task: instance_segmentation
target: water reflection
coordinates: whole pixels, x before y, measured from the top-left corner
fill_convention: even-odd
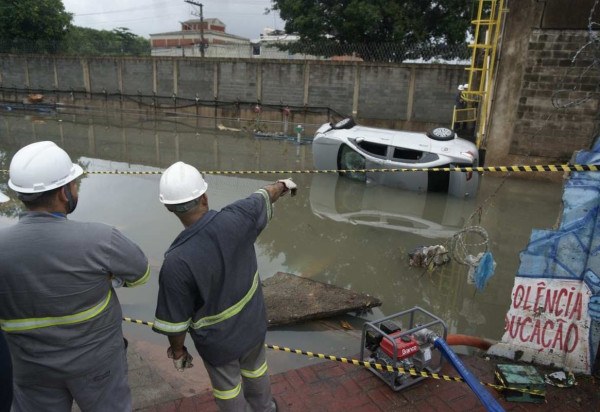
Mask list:
[[[400,231],[428,238],[449,238],[463,226],[475,208],[476,203],[471,199],[467,200],[436,193],[420,193],[396,190],[377,185],[373,186],[335,175],[334,174],[313,176],[310,189],[310,202],[313,213],[319,217],[330,219],[334,221]]]
[[[165,168],[177,160],[196,165],[203,170],[239,170],[242,164],[246,170],[260,169],[266,164],[277,170],[293,168],[306,168],[313,163],[310,160],[310,146],[297,146],[289,142],[273,146],[274,142],[249,138],[248,134],[225,132],[208,129],[200,130],[190,126],[182,126],[169,121],[157,122],[135,121],[125,118],[109,118],[91,119],[72,116],[56,116],[34,121],[31,117],[2,114],[0,118],[0,134],[2,138],[2,148],[9,161],[12,156],[20,147],[36,141],[50,140],[62,147],[75,159],[84,156],[128,163]]]
[[[260,272],[263,278],[285,271],[373,295],[384,301],[380,312],[387,315],[418,305],[446,320],[450,331],[497,339],[501,336],[520,251],[527,243],[531,229],[549,227],[555,222],[560,204],[561,184],[509,180],[495,196],[491,197],[503,179],[485,175],[476,200],[465,200],[446,197],[440,194],[407,192],[381,187],[371,187],[332,175],[300,175],[293,176],[299,187],[298,196],[283,199],[275,205],[275,216],[256,244]],[[192,164],[202,170],[283,170],[312,169],[311,148],[283,141],[256,140],[249,135],[199,129],[171,122],[148,122],[128,118],[96,119],[54,116],[43,120],[0,114],[0,164],[6,170],[14,153],[25,144],[41,140],[52,140],[65,149],[73,159],[82,162],[88,170],[160,170],[179,160]],[[182,228],[178,220],[158,202],[158,175],[110,175],[90,174],[81,182],[79,206],[71,219],[103,222],[117,227],[139,244],[149,257],[153,274],[147,287],[118,291],[126,315],[142,319],[153,319],[157,290],[157,279],[164,252]],[[474,287],[466,284],[467,268],[453,261],[432,273],[408,266],[408,253],[418,246],[442,243],[466,222],[473,209],[488,198],[481,223],[490,235],[490,248],[498,264],[495,275],[482,293],[475,293]],[[207,175],[209,205],[215,209],[247,195],[268,182],[290,176],[282,174]],[[325,332],[313,329],[309,324],[269,332],[270,342],[319,351],[337,352],[341,338],[323,339]],[[17,200],[0,206],[0,227],[13,223],[20,208]],[[127,325],[127,331],[143,339],[164,344],[163,338],[135,325]],[[6,190],[7,174],[0,176],[0,189]],[[359,348],[346,348],[347,353],[357,353]]]

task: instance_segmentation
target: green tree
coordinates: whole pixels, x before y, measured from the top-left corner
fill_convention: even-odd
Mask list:
[[[66,12],[62,0],[0,0],[0,51],[5,52],[23,51],[38,52],[55,52],[58,45],[65,36],[71,24],[72,14]]]
[[[60,52],[64,54],[89,55],[98,55],[117,54],[118,47],[116,42],[111,42],[112,34],[110,31],[102,30],[97,30],[83,27],[73,26],[69,30],[62,43]]]
[[[150,44],[148,40],[142,37],[131,33],[128,28],[120,27],[111,31],[105,30],[98,30],[82,27],[72,26],[69,30],[61,46],[60,52],[66,54],[86,55],[90,56],[101,55],[150,55]]]
[[[112,31],[119,41],[120,45],[121,54],[137,55],[148,54],[150,53],[150,42],[142,37],[136,35],[130,32],[128,28],[124,27],[118,27]]]
[[[439,55],[443,57],[455,57],[464,48],[468,31],[470,27],[470,15],[472,0],[438,0],[434,1],[418,0],[272,0],[272,10],[278,11],[285,24],[286,33],[297,33],[300,37],[300,41],[287,46],[288,50],[325,55],[344,54],[355,53],[366,60],[402,61],[407,58],[426,57],[422,54]]]

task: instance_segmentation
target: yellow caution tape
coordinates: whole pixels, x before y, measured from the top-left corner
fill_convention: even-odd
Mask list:
[[[154,323],[152,322],[147,322],[142,320],[134,319],[127,317],[123,317],[123,321],[145,325],[152,327],[154,326]]]
[[[275,345],[265,344],[265,347],[273,350],[302,355],[359,366],[385,372],[408,374],[417,377],[423,377],[454,382],[464,382],[464,379],[460,377],[430,373],[426,371],[418,371],[413,368],[407,369],[400,367],[394,367],[389,365],[385,365],[374,362],[362,361],[355,359],[306,351]],[[480,382],[483,385],[496,389],[500,391],[509,390],[538,395],[544,395],[545,391],[532,390],[520,388],[511,388],[504,386],[490,383]],[[124,321],[150,326],[152,327],[153,323],[126,317],[122,317]]]
[[[388,365],[384,365],[374,362],[362,361],[355,359],[317,353],[273,345],[266,344],[265,347],[275,350],[323,359],[375,369],[384,372],[407,374],[417,377],[426,377],[441,380],[456,382],[464,382],[463,378],[454,376],[442,375],[435,373],[430,373],[426,371],[417,371],[415,368],[407,369],[400,367],[395,367]],[[501,385],[483,382],[479,382],[483,385],[494,388],[500,391],[509,390],[538,395],[544,395],[545,391],[534,390],[519,388],[511,388]]]
[[[318,170],[314,169],[300,170],[243,170],[201,171],[201,173],[209,175],[236,175],[259,174],[314,174],[347,173],[366,173],[413,172],[498,172],[502,173],[515,172],[581,172],[600,171],[600,164],[584,164],[580,165],[563,164],[561,165],[524,165],[502,166],[476,167],[461,167],[407,168],[382,168],[360,169],[332,169]],[[117,175],[158,175],[163,173],[163,171],[123,171],[116,170],[112,171],[85,171],[84,174]],[[0,170],[1,173],[8,173],[8,170]]]

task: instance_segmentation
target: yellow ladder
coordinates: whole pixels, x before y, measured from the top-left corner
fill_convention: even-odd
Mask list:
[[[463,99],[467,104],[466,108],[454,108],[452,127],[456,121],[467,122],[475,122],[477,127],[476,134],[476,144],[479,149],[485,136],[490,106],[497,49],[502,29],[503,17],[508,10],[504,8],[504,0],[479,0],[475,19],[471,21],[474,27],[474,40],[469,46],[472,50],[470,66],[466,69],[468,73],[468,88],[461,93]]]

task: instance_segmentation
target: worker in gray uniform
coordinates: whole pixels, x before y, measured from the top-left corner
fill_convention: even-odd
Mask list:
[[[12,403],[13,392],[12,369],[12,363],[9,350],[3,333],[0,329],[0,412],[6,412],[10,411]],[[11,199],[0,191],[0,203],[6,202]]]
[[[173,212],[185,227],[168,249],[160,272],[158,300],[153,330],[168,336],[170,346],[167,352],[179,371],[192,367],[192,358],[184,344],[186,333],[189,332],[209,374],[216,403],[222,411],[276,411],[276,405],[272,397],[264,347],[267,325],[265,305],[259,275],[254,243],[273,215],[272,204],[281,196],[289,191],[295,194],[296,186],[290,179],[282,180],[264,187],[248,197],[230,204],[218,212],[210,209],[206,192],[208,185],[196,168],[180,161],[167,168],[161,177],[159,198],[169,211]]]
[[[147,259],[138,246],[113,227],[104,224],[77,222],[66,218],[77,206],[78,196],[77,178],[84,173],[80,166],[72,163],[67,153],[52,142],[42,141],[25,146],[13,156],[10,166],[9,187],[15,191],[28,211],[20,214],[18,223],[0,231],[0,326],[6,336],[12,356],[14,371],[13,412],[58,411],[70,412],[74,398],[82,411],[128,411],[132,409],[130,389],[127,380],[127,363],[122,330],[122,311],[111,282],[112,278],[122,279],[129,288],[146,282],[150,273]]]

